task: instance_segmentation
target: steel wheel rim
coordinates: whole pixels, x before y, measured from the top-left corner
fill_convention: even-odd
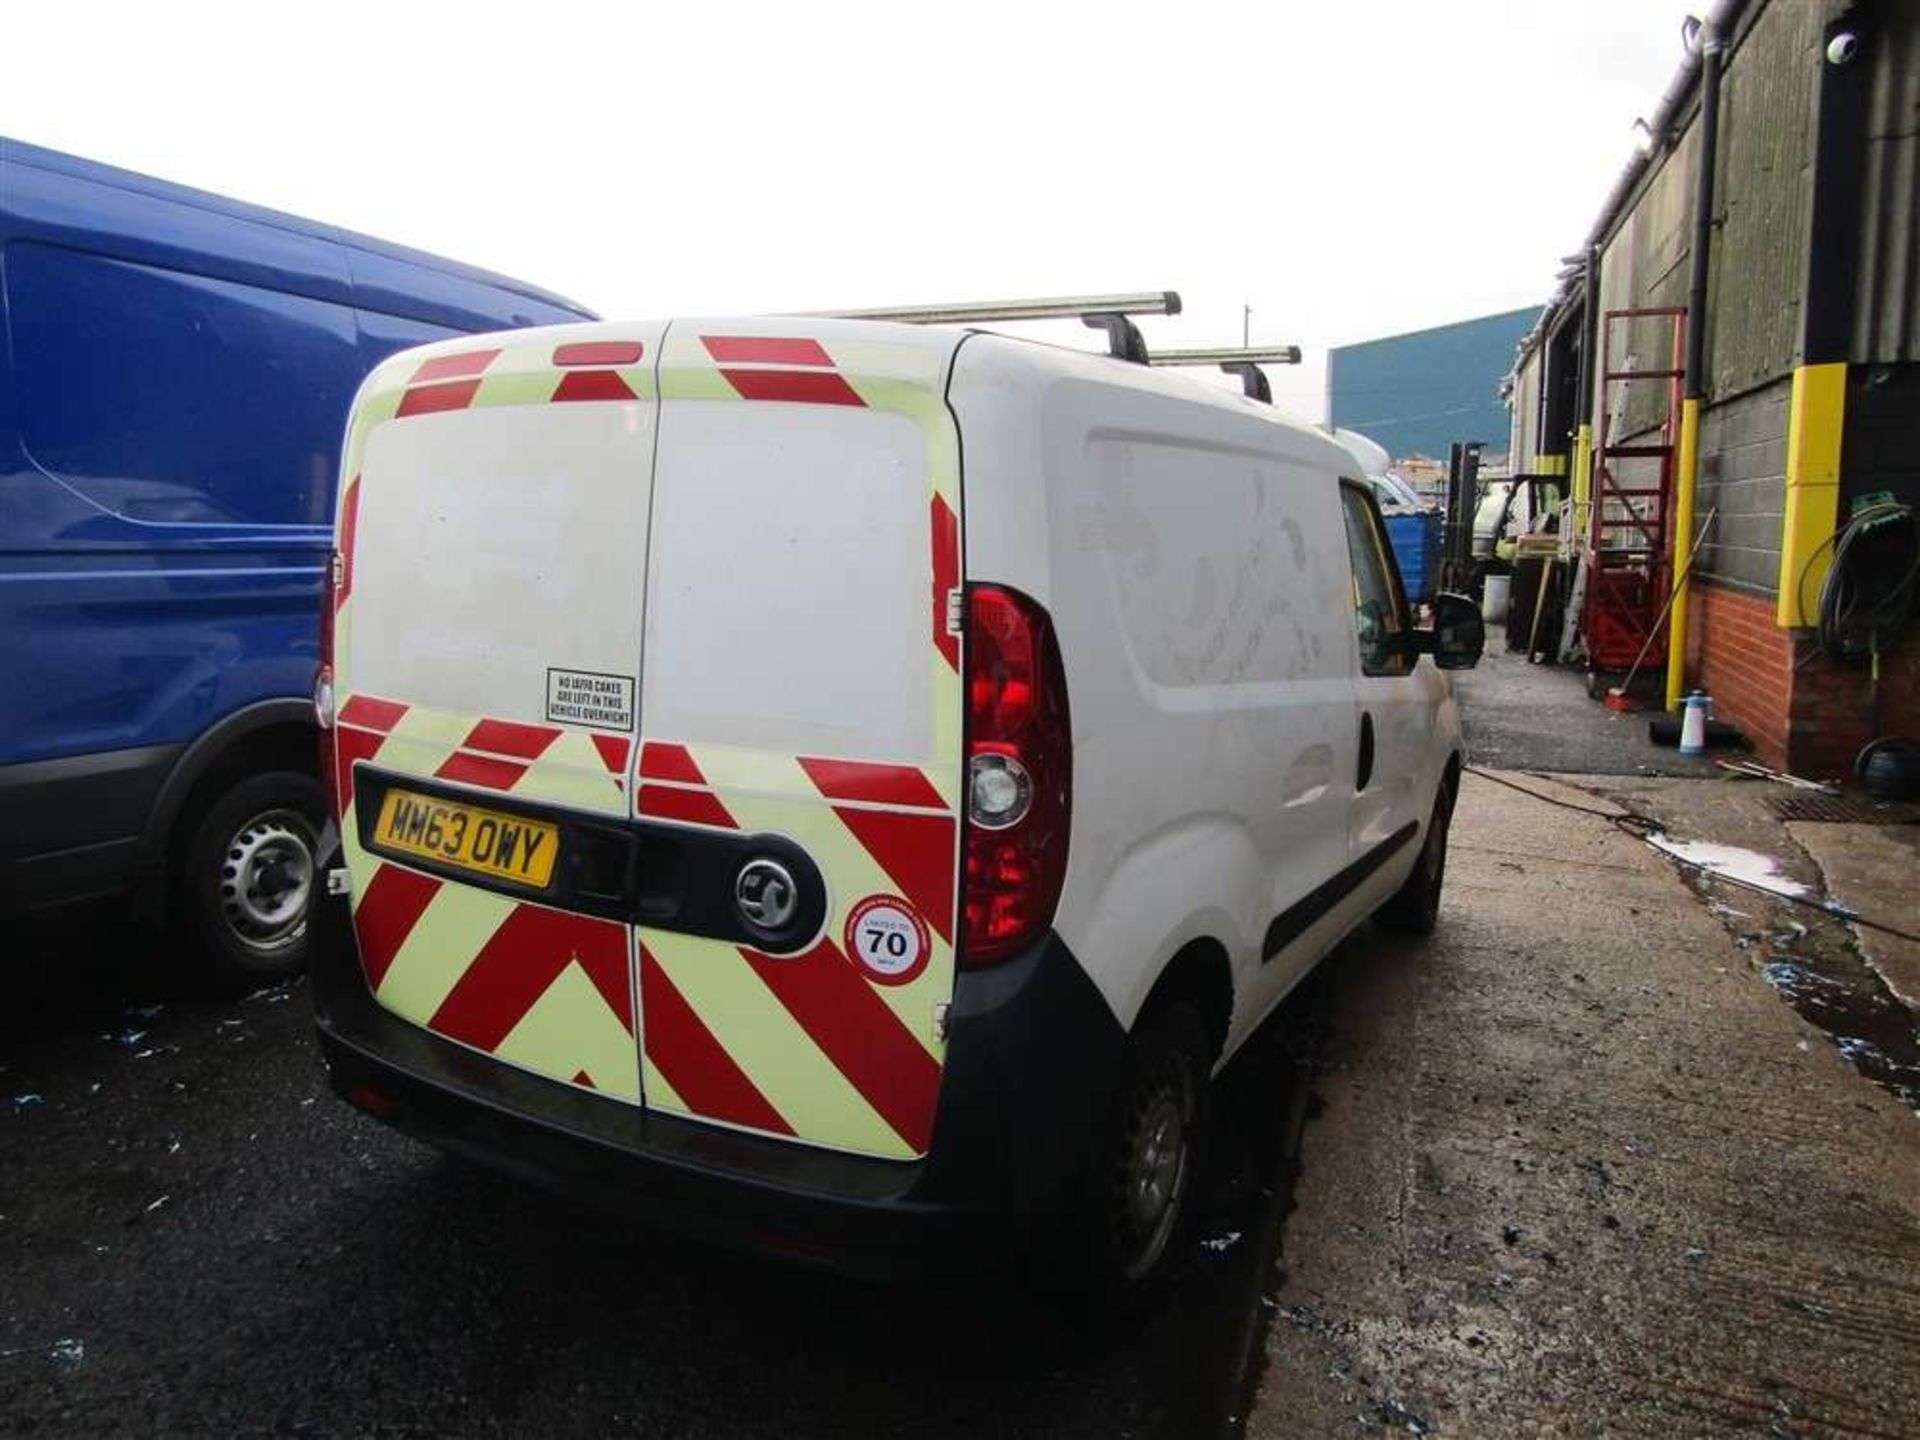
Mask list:
[[[305,817],[293,810],[279,808],[259,813],[237,828],[221,856],[217,878],[221,915],[230,934],[248,950],[264,955],[280,952],[298,941],[304,933],[316,869],[313,831]]]
[[[1135,1280],[1150,1271],[1164,1255],[1178,1222],[1189,1177],[1195,1103],[1192,1077],[1177,1056],[1168,1056],[1151,1082],[1141,1088],[1131,1114],[1114,1197],[1118,1233],[1123,1239],[1123,1275]]]

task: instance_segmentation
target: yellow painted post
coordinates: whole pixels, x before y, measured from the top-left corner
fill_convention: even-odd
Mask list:
[[[1831,542],[1837,524],[1841,451],[1847,374],[1846,362],[1805,365],[1794,371],[1790,395],[1786,450],[1784,504],[1776,624],[1784,629],[1816,624],[1817,595],[1831,562]]]
[[[1572,479],[1573,523],[1576,548],[1583,551],[1586,546],[1591,499],[1592,429],[1591,424],[1583,422],[1576,430]]]
[[[1669,711],[1678,709],[1685,688],[1686,654],[1690,588],[1690,572],[1693,550],[1693,520],[1698,458],[1700,399],[1689,397],[1682,400],[1675,480],[1675,505],[1673,529],[1673,578],[1670,610],[1665,705]]]

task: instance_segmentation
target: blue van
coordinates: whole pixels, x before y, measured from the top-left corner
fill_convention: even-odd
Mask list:
[[[303,963],[315,834],[324,814],[311,703],[324,566],[329,562],[338,452],[348,407],[362,377],[392,351],[457,334],[594,318],[579,305],[516,281],[336,229],[0,138],[0,612],[0,915],[112,895],[133,896],[143,917],[176,925],[195,964],[222,981],[279,977]]]

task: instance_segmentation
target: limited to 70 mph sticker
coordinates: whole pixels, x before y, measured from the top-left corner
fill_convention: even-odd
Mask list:
[[[890,895],[873,895],[855,904],[847,921],[844,936],[846,950],[874,982],[899,986],[913,981],[926,967],[932,953],[928,926],[904,900]]]

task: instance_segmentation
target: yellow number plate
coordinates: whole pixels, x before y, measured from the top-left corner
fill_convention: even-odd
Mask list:
[[[429,859],[445,865],[534,888],[545,888],[550,880],[558,847],[557,826],[392,788],[384,798],[375,830],[374,843],[385,850]]]

